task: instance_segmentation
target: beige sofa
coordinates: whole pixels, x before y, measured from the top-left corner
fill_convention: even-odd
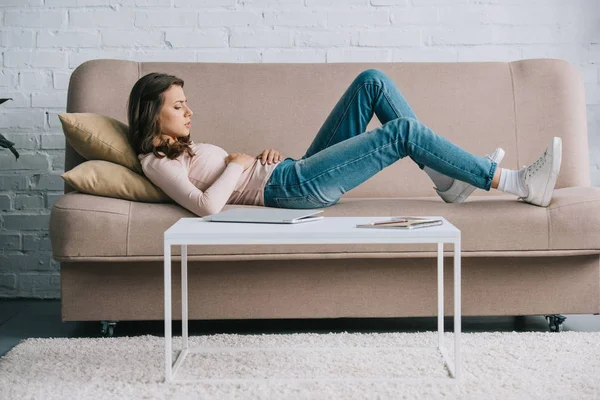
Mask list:
[[[575,68],[563,61],[546,59],[513,62],[463,63],[230,64],[226,63],[162,63],[97,60],[80,65],[73,73],[69,86],[67,112],[97,112],[126,122],[126,103],[129,91],[138,78],[155,70],[183,77],[187,99],[195,112],[192,139],[222,146],[226,151],[258,154],[266,148],[278,148],[284,156],[300,158],[339,97],[359,72],[372,67],[383,71],[394,80],[422,121],[466,150],[482,155],[499,146],[507,151],[501,166],[516,169],[535,160],[553,135],[563,138],[563,163],[552,203],[545,209],[516,201],[516,196],[478,190],[463,204],[445,204],[434,192],[430,179],[407,158],[389,167],[364,184],[347,193],[338,204],[325,210],[324,216],[442,215],[462,230],[463,256],[463,316],[490,316],[595,313],[600,312],[600,188],[591,187],[583,85]],[[190,319],[246,319],[434,316],[436,312],[435,245],[368,245],[358,246],[331,245],[189,247]],[[176,204],[143,203],[78,193],[65,184],[65,193],[52,208],[50,228],[54,260],[61,261],[62,321],[157,320],[163,319],[163,232],[180,218],[195,216]],[[179,257],[174,258],[173,301],[174,317],[180,316]],[[86,161],[66,144],[65,171]],[[446,311],[452,313],[452,273],[446,274]],[[368,130],[380,124],[374,116]]]

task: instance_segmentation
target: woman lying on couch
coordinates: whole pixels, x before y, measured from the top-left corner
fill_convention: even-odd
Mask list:
[[[285,158],[275,149],[267,149],[257,156],[240,153],[229,154],[218,146],[192,142],[190,134],[192,113],[183,91],[184,81],[168,74],[151,73],[139,79],[131,90],[128,106],[129,140],[140,160],[145,175],[177,203],[199,216],[217,213],[227,204],[242,204],[286,208],[322,208],[335,204],[343,194],[362,183],[386,167],[407,156],[429,175],[439,196],[447,203],[462,203],[477,188],[488,191],[492,188],[516,195],[518,199],[542,207],[549,206],[561,163],[562,143],[560,138],[554,137],[539,159],[531,165],[520,170],[497,168],[505,153],[499,148],[484,157],[471,154],[437,134],[418,120],[404,97],[389,77],[379,70],[369,69],[359,74],[339,100],[304,155],[299,160]],[[364,132],[374,112],[383,125],[375,129]]]

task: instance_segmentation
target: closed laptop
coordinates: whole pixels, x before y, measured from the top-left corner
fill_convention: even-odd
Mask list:
[[[203,218],[204,221],[218,222],[254,223],[294,224],[308,222],[323,219],[323,216],[317,216],[324,210],[306,209],[292,209],[270,208],[234,208],[204,217]]]

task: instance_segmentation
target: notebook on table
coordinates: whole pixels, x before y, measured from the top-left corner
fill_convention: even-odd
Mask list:
[[[369,223],[357,225],[358,228],[373,228],[396,229],[415,229],[441,225],[443,224],[442,219],[417,217],[394,217],[384,220],[374,221]]]
[[[325,217],[316,215],[322,213],[324,210],[306,209],[291,209],[269,208],[234,208],[207,216],[203,217],[203,220],[213,222],[257,223],[286,224],[295,224],[319,220]]]

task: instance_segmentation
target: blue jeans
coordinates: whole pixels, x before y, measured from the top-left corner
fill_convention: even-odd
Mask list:
[[[478,188],[489,191],[497,164],[484,157],[471,154],[437,134],[418,120],[404,97],[389,77],[379,70],[369,69],[360,73],[344,93],[320,129],[305,155],[299,160],[288,158],[278,163],[264,189],[264,206],[299,209],[327,207],[337,203],[343,194],[364,182],[386,167],[408,155],[422,170],[425,166],[450,177],[471,184]],[[382,125],[368,132],[365,128],[375,113]]]

